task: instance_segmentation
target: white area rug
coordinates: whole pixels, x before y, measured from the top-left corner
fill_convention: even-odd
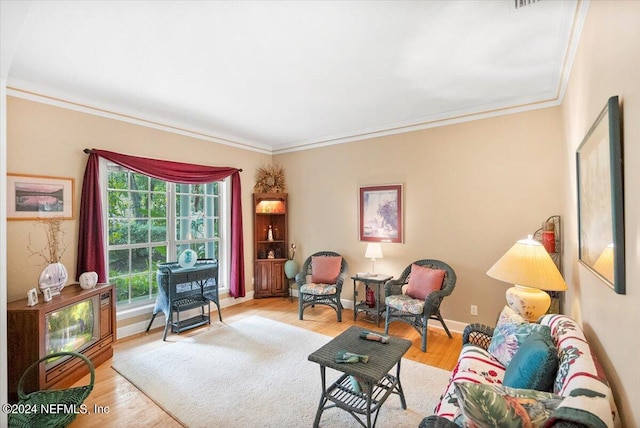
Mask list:
[[[226,428],[265,427],[312,427],[321,392],[320,365],[307,360],[308,355],[329,341],[330,337],[257,316],[253,316],[230,324],[213,324],[208,330],[190,337],[170,335],[171,342],[157,341],[129,351],[117,352],[113,359],[113,367],[166,411],[188,427],[222,427]],[[401,408],[399,397],[392,394],[383,405],[376,427],[417,427],[424,417],[431,414],[448,381],[450,372],[404,359],[401,365],[401,379],[407,403],[407,411]],[[334,408],[323,411],[320,427],[358,427],[358,423],[345,411]],[[327,385],[339,378],[340,372],[327,368]]]

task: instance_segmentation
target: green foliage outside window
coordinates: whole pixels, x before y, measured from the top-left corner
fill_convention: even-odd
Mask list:
[[[116,302],[121,305],[155,298],[157,291],[156,272],[158,263],[177,260],[179,253],[188,248],[195,250],[200,258],[218,258],[218,240],[220,236],[219,205],[219,183],[195,184],[171,184],[129,171],[116,165],[109,165],[108,178],[108,206],[107,210],[109,279],[116,287]],[[170,222],[169,201],[175,193],[175,231],[168,231]],[[176,249],[168,255],[169,248]]]

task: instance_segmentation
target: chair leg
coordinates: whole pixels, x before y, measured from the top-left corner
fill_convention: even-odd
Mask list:
[[[338,322],[342,322],[342,305],[340,301],[340,297],[338,296],[336,307],[337,314],[337,318]]]
[[[438,319],[442,325],[449,338],[452,339],[452,336],[443,319],[439,311],[438,310],[437,317]]]
[[[389,306],[386,307],[385,320],[385,327],[384,334],[386,335],[388,334],[389,326],[389,318],[390,310],[391,310]]]
[[[298,310],[299,314],[299,320],[303,320],[303,294],[299,292],[298,301],[299,299],[299,306]]]
[[[425,316],[427,314],[423,315],[422,338],[421,348],[422,352],[426,352],[427,342],[428,327],[428,323],[429,317]]]

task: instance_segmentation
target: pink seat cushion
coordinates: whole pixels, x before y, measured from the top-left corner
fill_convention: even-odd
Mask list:
[[[340,273],[341,267],[342,257],[336,256],[312,256],[312,260],[311,264],[312,270],[312,283],[335,284]]]
[[[441,289],[446,271],[438,269],[432,269],[428,267],[420,266],[416,264],[412,264],[411,272],[408,283],[406,294],[415,299],[423,300],[432,292]]]

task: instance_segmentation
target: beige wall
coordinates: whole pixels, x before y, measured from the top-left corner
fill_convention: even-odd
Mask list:
[[[638,77],[640,66],[640,2],[633,1],[617,2],[591,1],[571,75],[570,82],[562,108],[566,138],[565,149],[570,160],[563,179],[567,189],[563,210],[569,214],[565,236],[567,241],[566,250],[567,268],[564,273],[570,286],[568,314],[581,321],[611,382],[616,400],[626,427],[636,427],[640,419],[640,372],[637,365],[637,353],[640,347],[637,331],[640,320],[640,262],[640,159],[640,81]],[[626,264],[626,295],[617,295],[577,262],[577,206],[574,152],[610,96],[620,96],[623,117],[625,218]]]
[[[241,174],[243,199],[244,233],[248,240],[245,245],[245,273],[248,291],[253,289],[251,281],[253,267],[251,238],[252,234],[251,208],[255,169],[271,160],[270,155],[244,150],[116,120],[88,114],[8,96],[7,121],[7,171],[13,173],[71,177],[75,179],[75,202],[79,201],[87,155],[83,153],[83,148],[97,148],[136,155],[219,166],[228,166],[244,169]],[[24,298],[28,289],[37,286],[42,260],[37,257],[28,257],[27,242],[29,234],[33,231],[34,243],[38,247],[38,238],[43,236],[34,221],[7,221],[7,262],[8,302]],[[62,261],[68,269],[70,279],[75,278],[79,207],[76,202],[75,211],[76,220],[64,222],[68,247]]]
[[[445,300],[442,311],[445,318],[467,323],[482,322],[492,325],[505,302],[504,292],[510,285],[488,278],[484,272],[517,241],[536,231],[548,217],[562,212],[564,167],[565,163],[559,107],[386,137],[275,156],[275,160],[285,165],[290,197],[290,240],[298,245],[298,262],[318,250],[334,250],[345,256],[350,264],[349,274],[370,270],[370,261],[364,258],[366,243],[358,241],[358,186],[401,182],[404,186],[405,240],[403,244],[382,243],[384,258],[376,262],[376,272],[398,276],[411,261],[423,258],[434,258],[450,263],[459,277],[453,295]],[[478,305],[479,316],[470,316],[470,304]],[[351,281],[345,296],[352,298]]]

